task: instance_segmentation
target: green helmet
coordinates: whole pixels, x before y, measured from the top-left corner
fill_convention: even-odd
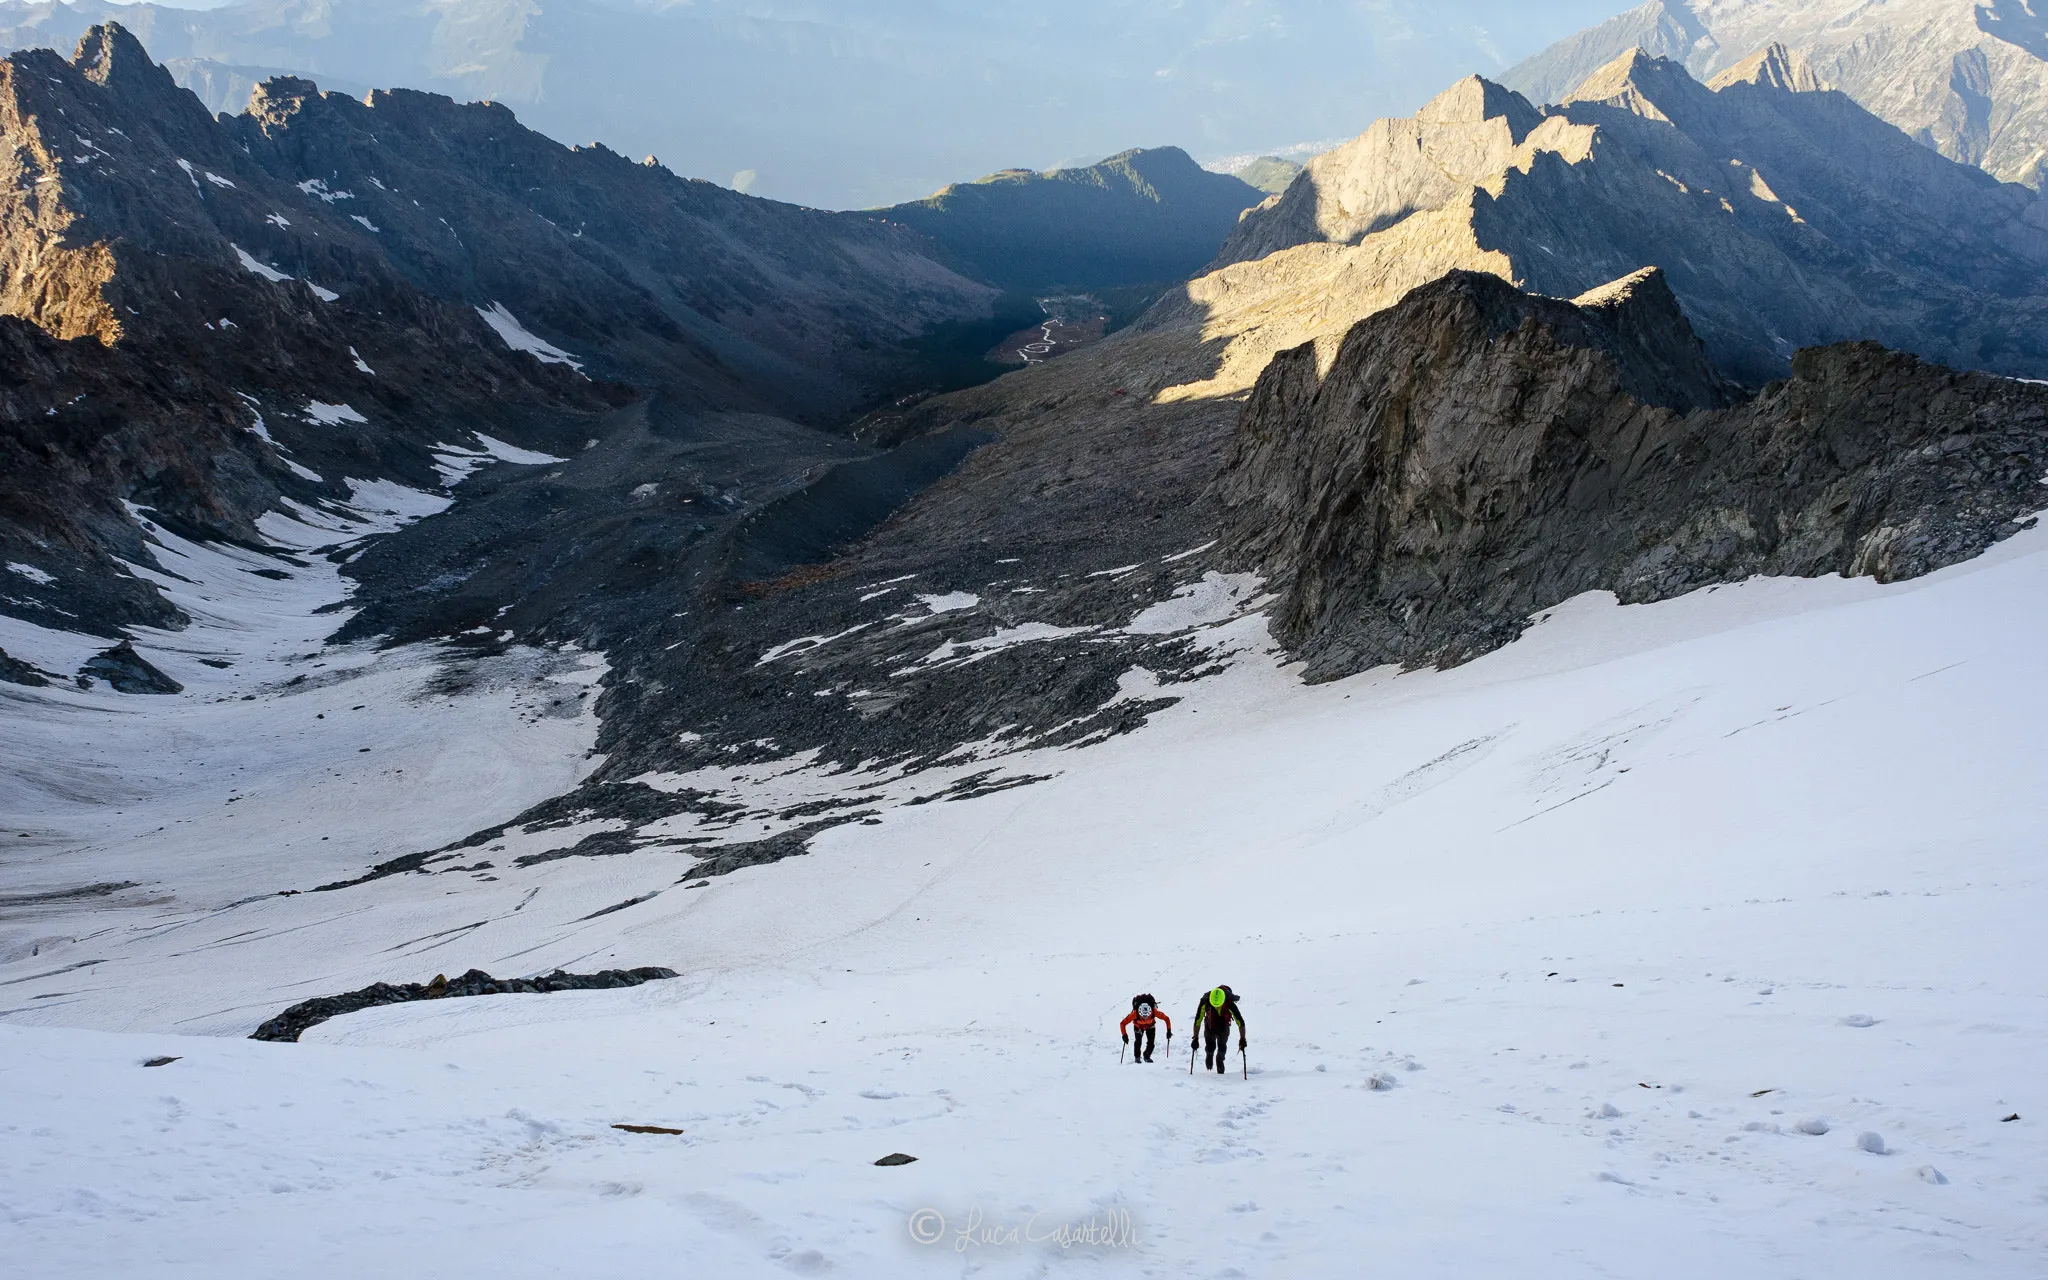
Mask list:
[[[1227,1001],[1227,991],[1219,986],[1208,994],[1208,1002],[1212,1007],[1221,1009]]]

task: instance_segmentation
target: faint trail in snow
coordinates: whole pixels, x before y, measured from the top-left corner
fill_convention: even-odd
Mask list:
[[[1511,725],[1493,733],[1458,744],[1434,758],[1404,773],[1380,788],[1356,808],[1338,814],[1324,823],[1317,834],[1326,835],[1367,824],[1394,808],[1465,772],[1491,755],[1498,743],[1514,729]]]

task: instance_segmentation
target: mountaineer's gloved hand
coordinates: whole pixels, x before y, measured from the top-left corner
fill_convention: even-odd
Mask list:
[[[1126,1033],[1122,1035],[1122,1042],[1128,1044],[1129,1042],[1129,1035]]]

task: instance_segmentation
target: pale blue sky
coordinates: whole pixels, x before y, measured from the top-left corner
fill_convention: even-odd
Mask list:
[[[1626,0],[992,0],[540,0],[236,0],[177,0],[212,13],[137,15],[131,23],[160,60],[205,59],[243,69],[296,71],[348,91],[400,85],[507,102],[529,123],[567,142],[600,141],[636,156],[654,152],[679,172],[727,183],[752,172],[751,189],[765,195],[842,208],[893,202],[999,168],[1089,162],[1126,147],[1178,144],[1204,162],[1351,137],[1382,115],[1409,113],[1462,74],[1499,72],[1557,40],[1630,6]],[[55,19],[43,25],[53,45],[77,38]]]

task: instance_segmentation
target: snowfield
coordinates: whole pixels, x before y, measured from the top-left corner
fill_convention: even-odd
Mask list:
[[[2048,895],[2043,876],[2048,813],[2048,531],[2031,530],[1973,562],[1912,583],[1760,580],[1641,608],[1588,596],[1554,609],[1520,643],[1452,672],[1376,673],[1307,688],[1267,650],[1257,616],[1229,623],[1242,656],[1140,732],[1092,748],[1004,760],[1053,780],[829,831],[809,855],[692,885],[690,853],[549,861],[277,896],[360,870],[410,826],[415,847],[509,817],[588,768],[589,718],[522,715],[513,693],[431,694],[427,653],[358,654],[349,686],[275,687],[335,620],[220,606],[268,657],[225,673],[172,660],[202,629],[138,646],[191,688],[177,699],[0,688],[9,725],[0,875],[0,1242],[18,1275],[327,1277],[768,1276],[2030,1277],[2048,1271]],[[238,1038],[297,999],[479,966],[500,976],[647,964],[683,975],[630,990],[442,1001],[349,1014],[284,1045]],[[1188,1072],[1186,1014],[1219,981],[1243,994],[1251,1052],[1222,1075]],[[1119,1061],[1115,1026],[1138,990],[1157,992],[1179,1033],[1149,1067]],[[68,900],[30,895],[129,881],[139,887]],[[384,737],[403,739],[407,782],[388,777]]]

